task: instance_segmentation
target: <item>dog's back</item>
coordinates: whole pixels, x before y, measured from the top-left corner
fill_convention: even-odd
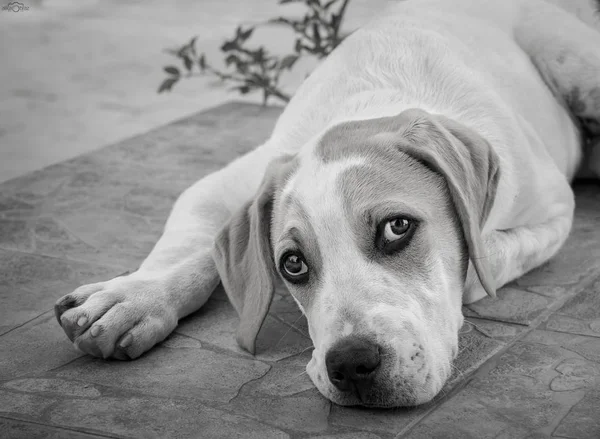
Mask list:
[[[494,128],[500,125],[503,135],[514,131],[506,126],[515,121],[502,122],[508,117],[526,121],[540,138],[538,143],[549,152],[564,174],[572,177],[580,160],[579,136],[575,125],[545,78],[540,77],[539,68],[515,38],[515,25],[525,9],[541,14],[554,7],[541,0],[406,0],[393,5],[368,24],[351,35],[304,83],[280,120],[274,134],[280,143],[294,151],[332,122],[331,117],[342,119],[372,117],[389,115],[390,109],[402,103],[449,115],[477,130],[491,140],[495,138]],[[592,25],[597,20],[594,5],[590,0],[549,0]],[[363,95],[367,95],[371,106],[362,114]],[[522,142],[505,139],[504,144],[518,145]]]
[[[600,0],[543,0],[556,5],[578,17],[582,21],[591,26],[600,29]]]

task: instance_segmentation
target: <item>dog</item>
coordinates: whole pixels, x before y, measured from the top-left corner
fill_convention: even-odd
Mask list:
[[[583,0],[409,0],[400,2],[351,35],[305,80],[278,120],[270,138],[264,144],[188,188],[175,203],[160,240],[136,272],[104,282],[82,286],[55,303],[57,320],[76,347],[87,354],[105,358],[134,359],[171,334],[179,319],[199,309],[221,281],[240,319],[237,342],[251,353],[272,298],[274,275],[280,276],[307,319],[314,350],[306,371],[323,396],[338,404],[377,407],[412,406],[430,401],[447,381],[458,350],[458,333],[464,321],[460,306],[495,294],[497,289],[552,258],[570,234],[575,199],[569,182],[579,174],[600,177],[600,19],[596,2]]]

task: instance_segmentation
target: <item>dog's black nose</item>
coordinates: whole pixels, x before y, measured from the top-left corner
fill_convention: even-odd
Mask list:
[[[369,387],[380,364],[381,359],[379,346],[364,339],[353,337],[346,337],[338,342],[327,352],[325,361],[328,374],[330,380],[339,390],[346,391],[350,390],[357,391]]]

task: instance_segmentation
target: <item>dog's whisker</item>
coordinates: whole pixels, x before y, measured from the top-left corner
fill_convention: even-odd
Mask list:
[[[485,331],[473,322],[472,321],[465,318],[465,321],[471,325],[476,329],[483,335],[486,337],[491,338],[486,331]],[[459,332],[459,334],[462,334],[464,332]]]
[[[310,349],[314,349],[314,345],[310,345],[312,346],[309,346],[301,351],[301,352],[298,353],[301,354],[302,354]]]
[[[465,377],[463,371],[462,371],[457,367],[455,365],[451,363],[450,365],[452,370],[456,372],[461,379],[464,379]]]
[[[292,324],[287,324],[289,327],[287,331],[285,333],[279,340],[275,345],[274,348],[276,348],[279,344],[289,333],[292,329],[296,329],[295,326],[295,324],[303,317],[302,313]],[[304,351],[300,352],[303,353]]]
[[[487,255],[471,258],[475,260],[480,260],[487,259],[493,256],[497,256],[502,253],[500,252],[497,252],[493,253],[488,253]]]
[[[288,329],[284,334],[278,341],[275,345],[274,348],[277,348],[279,344],[290,332],[293,328],[291,325]]]

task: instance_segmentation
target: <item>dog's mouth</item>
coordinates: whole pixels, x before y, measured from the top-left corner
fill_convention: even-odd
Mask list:
[[[379,388],[381,387],[374,387],[366,391],[361,392],[363,393],[331,391],[321,392],[325,397],[337,405],[349,407],[360,407],[378,409],[384,409],[403,408],[407,409],[414,408],[427,403],[436,396],[433,394],[431,398],[421,399],[412,391],[403,391],[399,392],[395,391],[393,387]]]
[[[336,376],[332,377],[331,373],[323,372],[323,368],[318,367],[319,362],[313,357],[307,366],[308,375],[322,395],[334,403],[341,406],[384,409],[399,408],[413,408],[428,403],[436,397],[441,389],[439,381],[435,379],[433,371],[428,365],[413,373],[406,372],[393,367],[396,360],[394,355],[388,353],[384,363],[376,373],[361,380],[352,381],[342,387],[336,380]]]
[[[361,407],[375,409],[412,409],[429,404],[441,395],[439,392],[417,395],[416,392],[395,392],[391,389],[387,389],[383,391],[373,389],[369,392],[361,395],[353,393],[352,394],[334,391],[326,392],[321,392],[325,397],[337,405],[349,407]]]

